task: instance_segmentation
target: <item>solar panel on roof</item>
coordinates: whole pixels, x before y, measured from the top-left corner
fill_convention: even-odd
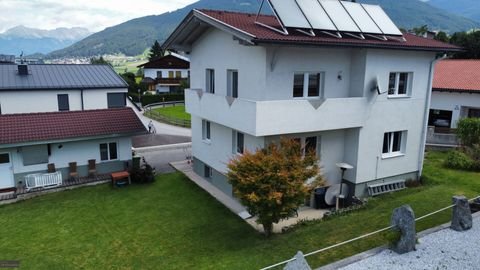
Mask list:
[[[270,3],[275,12],[284,25],[285,27],[300,28],[306,28],[310,29],[311,27],[305,16],[299,8],[295,1],[296,0],[269,0]]]
[[[343,2],[342,4],[356,23],[357,25],[360,29],[362,33],[380,34],[384,34],[383,33],[362,6],[359,4],[351,2]]]
[[[380,28],[384,34],[389,35],[403,35],[402,33],[397,27],[387,14],[384,11],[380,6],[374,5],[362,4],[363,7]]]
[[[321,1],[320,2],[323,7],[332,20],[334,24],[335,24],[339,31],[350,32],[355,32],[357,33],[361,31],[357,26],[348,13],[339,1]]]
[[[314,29],[320,29],[324,30],[337,31],[337,29],[333,23],[330,19],[328,15],[317,0],[297,0],[297,2],[300,7],[310,23]]]

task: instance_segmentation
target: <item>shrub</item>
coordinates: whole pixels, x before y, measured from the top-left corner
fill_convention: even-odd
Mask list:
[[[456,132],[460,140],[464,146],[471,147],[476,144],[480,144],[480,118],[462,118],[458,123],[457,129]]]
[[[456,150],[448,153],[447,159],[445,161],[445,166],[452,169],[469,170],[475,169],[474,168],[474,163],[473,159],[463,152]]]

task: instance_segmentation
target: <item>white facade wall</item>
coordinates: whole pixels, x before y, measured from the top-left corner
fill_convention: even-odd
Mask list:
[[[168,73],[169,75],[169,71],[173,71],[174,75],[173,78],[176,78],[175,75],[177,71],[180,71],[181,73],[181,78],[188,78],[188,70],[184,69],[161,69],[145,68],[144,71],[144,75],[145,79],[147,77],[154,79],[158,78],[157,77],[157,72],[160,71],[162,72],[162,78],[169,78]]]
[[[77,162],[77,166],[83,166],[88,165],[88,159],[96,159],[97,163],[101,163],[99,145],[103,143],[117,142],[118,160],[125,161],[131,160],[132,156],[132,145],[130,137],[121,137],[119,138],[101,139],[95,140],[68,142],[51,144],[51,154],[49,157],[48,163],[54,163],[56,168],[68,168],[70,162]],[[4,149],[0,149],[0,152],[9,152],[11,155],[13,166],[13,173],[16,174],[40,171],[47,169],[47,163],[27,166],[23,166],[22,147],[15,147],[17,148]],[[111,161],[103,161],[107,163]]]
[[[346,162],[354,165],[355,169],[347,172],[345,178],[356,184],[412,173],[419,171],[423,129],[431,63],[435,57],[435,52],[414,52],[395,50],[337,48],[333,49],[312,48],[243,46],[233,39],[231,35],[215,30],[210,30],[195,42],[191,51],[191,88],[205,90],[206,68],[215,69],[215,95],[204,93],[200,95],[193,91],[186,91],[187,111],[193,114],[192,127],[193,156],[224,173],[232,146],[231,127],[250,134],[247,148],[265,144],[265,136],[299,135],[307,132],[321,134],[321,153],[322,165],[330,183],[339,182],[340,170],[334,165],[339,162]],[[292,98],[293,76],[295,72],[324,72],[324,96],[307,101]],[[394,98],[371,91],[378,76],[381,90],[388,90],[389,72],[410,72],[410,96],[405,98]],[[404,149],[405,155],[389,158],[382,158],[383,139],[385,132],[407,131]],[[227,69],[236,69],[239,73],[239,98],[230,104],[226,96]],[[213,121],[218,128],[212,128],[212,143],[207,145],[201,141],[201,117]],[[318,108],[314,108],[312,101]]]
[[[432,109],[452,111],[452,115],[451,128],[457,128],[457,122],[463,117],[467,117],[467,112],[466,108],[475,108],[480,109],[480,94],[472,93],[461,93],[441,92],[433,91],[432,96],[431,104],[430,108]]]
[[[81,90],[19,90],[15,91],[0,91],[0,98],[1,114],[27,113],[48,112],[54,112],[58,111],[58,102],[57,95],[62,94],[69,94],[69,101],[70,111],[78,110],[82,110],[82,99]],[[84,110],[95,109],[104,109],[108,108],[107,93],[125,93],[129,90],[125,88],[120,88],[116,89],[95,89],[83,90],[83,94]]]

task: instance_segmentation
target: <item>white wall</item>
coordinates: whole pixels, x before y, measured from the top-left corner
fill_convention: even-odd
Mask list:
[[[49,163],[54,163],[57,168],[65,168],[69,166],[68,162],[77,162],[78,166],[88,165],[88,159],[96,159],[98,163],[102,163],[100,156],[99,144],[113,142],[117,142],[118,160],[126,161],[132,159],[132,146],[130,137],[123,137],[119,138],[103,139],[95,140],[51,144],[51,154],[49,158]],[[23,166],[23,161],[21,147],[10,149],[5,150],[1,149],[2,152],[10,152],[12,156],[13,166],[13,171],[15,174],[39,171],[47,169],[47,164],[40,164],[28,166]],[[61,144],[62,148],[58,148]]]
[[[0,104],[2,114],[24,113],[43,112],[53,112],[58,111],[58,103],[57,94],[68,94],[69,96],[70,111],[82,109],[81,100],[81,90],[47,90],[43,91],[31,90],[19,90],[17,91],[0,91]],[[84,109],[104,109],[108,108],[107,97],[107,93],[125,93],[129,90],[125,88],[119,88],[117,89],[91,89],[83,91]]]
[[[162,71],[162,78],[169,78],[169,71],[173,71],[174,73],[173,78],[177,78],[174,76],[176,75],[176,71],[180,71],[181,73],[181,78],[188,78],[188,70],[182,69],[161,69],[145,68],[144,71],[144,75],[145,79],[147,77],[154,79],[158,78],[157,77],[157,71]]]
[[[459,93],[441,92],[433,91],[432,96],[431,105],[431,109],[444,110],[452,111],[452,115],[451,128],[456,128],[458,120],[462,117],[461,111],[462,107],[467,107],[480,108],[480,94],[470,93]]]
[[[238,70],[239,82],[239,97],[245,99],[260,100],[266,85],[265,77],[266,75],[266,49],[262,47],[252,47],[240,45],[238,41],[234,41],[232,35],[227,34],[219,30],[210,30],[193,44],[190,56],[191,61],[190,65],[191,71],[191,89],[205,89],[206,69],[212,68],[215,69],[215,95],[226,96],[227,92],[227,69]]]

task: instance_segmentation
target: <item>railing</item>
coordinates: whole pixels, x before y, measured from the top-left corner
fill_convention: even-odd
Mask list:
[[[175,107],[175,106],[180,104],[185,105],[184,101],[172,101],[170,102],[166,102],[156,103],[150,104],[144,107],[145,111],[144,115],[152,119],[169,124],[173,125],[178,126],[189,128],[191,127],[191,120],[186,119],[182,119],[165,115],[158,112],[154,110],[151,108],[166,107],[171,106]]]
[[[53,173],[40,174],[42,173],[35,174],[30,174],[25,177],[25,181],[27,190],[29,190],[35,188],[48,188],[53,187],[60,186],[63,184],[61,172],[57,172]]]

